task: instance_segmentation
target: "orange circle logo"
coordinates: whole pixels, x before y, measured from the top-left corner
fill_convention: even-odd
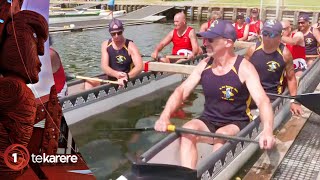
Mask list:
[[[24,168],[28,165],[30,158],[30,156],[27,148],[24,146],[20,144],[12,144],[5,150],[4,155],[4,161],[7,166],[13,170],[17,170],[16,171],[20,170]]]

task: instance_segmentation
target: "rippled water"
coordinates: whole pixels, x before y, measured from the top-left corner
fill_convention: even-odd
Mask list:
[[[53,40],[53,46],[59,53],[66,71],[70,73],[74,73],[78,75],[92,76],[102,72],[100,68],[101,52],[101,46],[102,42],[110,38],[110,34],[108,33],[107,29],[98,29],[94,30],[91,30],[80,32],[60,33],[51,35]],[[150,55],[156,46],[165,36],[173,27],[173,23],[162,24],[157,23],[153,24],[147,24],[143,25],[129,26],[125,27],[124,36],[129,39],[133,40],[138,47],[141,54]],[[162,51],[162,55],[170,54],[172,46],[171,44]],[[199,27],[199,24],[189,24],[192,26],[198,31]],[[148,57],[143,59],[148,60]]]

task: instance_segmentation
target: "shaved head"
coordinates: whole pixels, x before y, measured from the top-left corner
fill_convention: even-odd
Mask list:
[[[186,17],[184,13],[182,12],[180,12],[176,14],[174,18],[178,18],[177,19],[185,21],[186,19]]]
[[[180,31],[184,31],[186,28],[187,27],[186,22],[186,17],[184,13],[182,12],[178,12],[180,13],[175,14],[174,18],[174,22],[175,28],[176,29]]]
[[[290,26],[291,26],[291,22],[288,20],[284,20],[282,21],[281,22],[282,26],[284,27],[282,28],[286,28]]]

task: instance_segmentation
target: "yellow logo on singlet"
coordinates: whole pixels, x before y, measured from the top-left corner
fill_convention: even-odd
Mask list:
[[[279,69],[280,65],[278,62],[274,61],[269,61],[266,63],[268,66],[268,71],[273,72],[275,72],[277,69],[278,67]]]
[[[236,88],[235,88],[231,86],[227,85],[221,87],[218,89],[222,92],[223,96],[221,98],[225,100],[234,101],[234,97],[236,93],[237,95],[238,91]]]
[[[119,55],[117,56],[116,57],[116,63],[121,64],[122,64],[126,61],[126,57],[122,56],[123,55]]]
[[[313,39],[311,38],[306,38],[305,41],[306,45],[311,45],[313,43]]]

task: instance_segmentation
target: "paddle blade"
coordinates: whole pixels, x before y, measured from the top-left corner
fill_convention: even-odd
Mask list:
[[[320,115],[320,93],[309,93],[307,94],[297,95],[295,99],[297,101],[301,104],[305,106],[305,107],[319,115]]]
[[[173,165],[159,164],[151,164],[147,163],[149,164],[133,164],[132,166],[131,173],[128,178],[128,179],[132,180],[136,179],[143,180],[191,180],[197,179],[197,171],[185,167]]]

